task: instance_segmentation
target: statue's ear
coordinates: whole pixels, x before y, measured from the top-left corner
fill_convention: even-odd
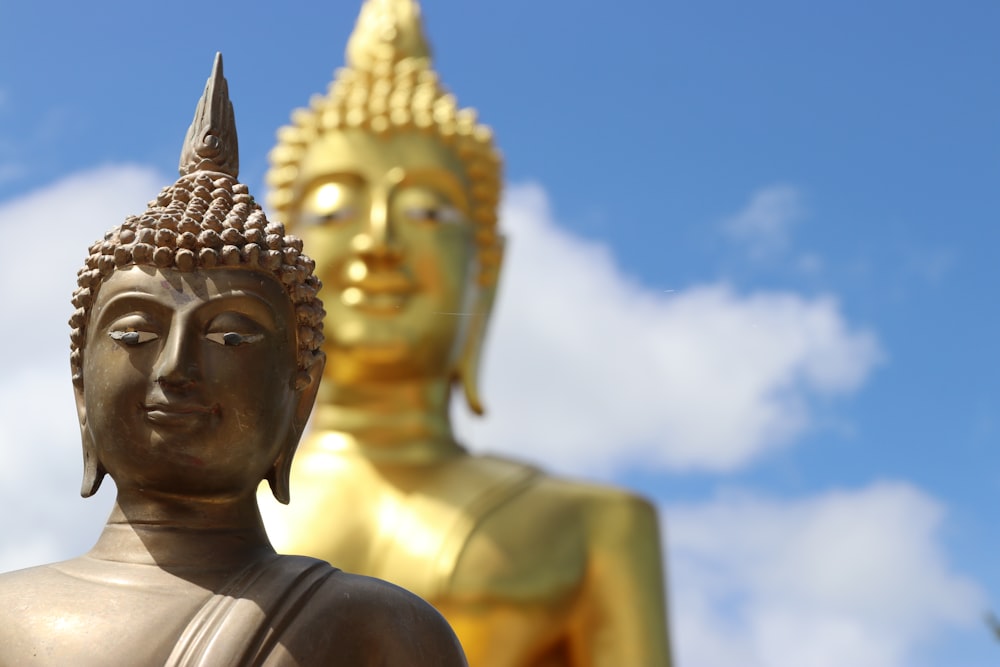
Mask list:
[[[295,452],[314,405],[325,365],[325,356],[321,354],[307,370],[299,370],[293,380],[293,388],[296,393],[292,423],[285,440],[266,478],[274,496],[281,503],[288,504],[290,500],[290,481],[291,467]]]
[[[75,383],[74,388],[75,398],[81,431],[83,458],[83,478],[81,488],[81,495],[85,498],[95,495],[107,473],[99,459],[94,441],[87,423],[86,410],[83,387],[81,383]]]
[[[499,236],[492,251],[496,259],[496,268],[487,282],[476,287],[478,291],[472,309],[473,313],[467,328],[463,345],[454,374],[456,380],[461,384],[469,408],[477,415],[482,415],[485,411],[480,395],[478,386],[481,357],[487,330],[494,304],[504,255],[505,240]]]

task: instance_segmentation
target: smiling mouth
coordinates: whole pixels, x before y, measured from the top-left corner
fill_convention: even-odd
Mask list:
[[[404,308],[413,292],[409,290],[405,291],[393,291],[371,290],[358,286],[349,286],[341,291],[341,300],[346,306],[367,312],[379,314],[392,314],[397,313]]]
[[[397,315],[406,305],[410,298],[417,290],[418,286],[412,277],[401,267],[375,267],[359,259],[355,259],[344,265],[342,274],[336,282],[340,288],[339,294],[340,300],[347,307],[372,314],[381,315]]]
[[[143,404],[142,408],[146,414],[146,419],[156,425],[171,426],[191,425],[200,423],[219,412],[219,405],[207,406],[187,404]]]

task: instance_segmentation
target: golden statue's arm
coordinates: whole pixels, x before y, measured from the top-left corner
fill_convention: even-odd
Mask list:
[[[535,484],[484,519],[469,540],[456,565],[448,595],[435,601],[463,642],[471,664],[480,667],[571,665],[578,667],[613,667],[619,665],[670,666],[659,533],[655,509],[645,500],[624,491],[542,476]]]
[[[591,560],[589,564],[585,591],[586,601],[576,616],[571,633],[573,652],[591,656],[591,662],[578,661],[574,664],[591,664],[597,667],[620,665],[664,666],[670,664],[660,541],[655,509],[645,500],[625,493],[607,492],[600,500],[589,502],[588,515]]]

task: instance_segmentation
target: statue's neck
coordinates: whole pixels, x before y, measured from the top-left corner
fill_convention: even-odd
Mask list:
[[[100,560],[126,563],[155,565],[166,570],[229,571],[274,553],[266,535],[254,497],[228,501],[197,502],[143,497],[121,491],[100,539],[87,556]]]
[[[324,392],[313,413],[311,431],[303,445],[304,450],[324,450],[353,452],[378,463],[393,464],[424,464],[445,460],[464,453],[464,449],[454,440],[449,414],[450,382],[440,378],[430,379],[342,384],[333,384]]]

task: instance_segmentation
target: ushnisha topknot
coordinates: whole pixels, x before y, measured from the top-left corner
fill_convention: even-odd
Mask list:
[[[184,272],[217,267],[263,271],[276,277],[283,285],[295,309],[297,322],[298,366],[303,372],[322,357],[322,323],[325,312],[317,294],[322,284],[313,273],[315,263],[303,253],[302,239],[286,234],[282,223],[268,221],[246,186],[238,181],[238,144],[233,110],[223,72],[221,54],[217,54],[213,69],[184,142],[179,169],[181,176],[174,184],[163,189],[143,214],[131,216],[90,247],[86,263],[78,272],[78,286],[71,301],[76,309],[71,318],[71,363],[74,385],[83,386],[82,353],[91,306],[102,282],[116,270],[133,265],[176,269]]]
[[[454,152],[464,167],[470,188],[471,219],[476,225],[476,240],[479,247],[479,284],[495,285],[500,264],[502,243],[497,232],[497,208],[500,197],[502,162],[490,129],[479,123],[474,109],[460,109],[454,96],[445,89],[432,67],[430,48],[424,36],[419,6],[414,0],[365,0],[347,47],[347,66],[337,71],[326,96],[314,96],[308,108],[295,110],[290,124],[278,130],[278,143],[270,154],[271,166],[266,179],[272,189],[268,201],[275,216],[290,224],[293,219],[301,161],[312,143],[326,133],[355,129],[382,136],[401,131],[418,131],[437,137]]]

